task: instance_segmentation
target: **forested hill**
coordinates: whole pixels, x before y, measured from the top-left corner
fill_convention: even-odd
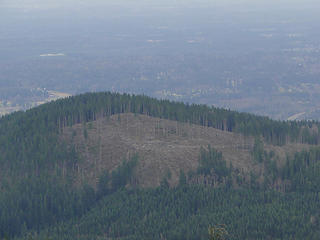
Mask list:
[[[226,224],[230,233],[229,239],[267,239],[301,239],[303,235],[310,239],[319,239],[319,214],[315,214],[320,209],[318,197],[320,182],[320,149],[317,145],[320,139],[319,122],[281,122],[262,117],[201,105],[192,105],[147,97],[106,92],[85,94],[51,102],[24,112],[17,112],[0,118],[0,238],[35,239],[100,239],[104,237],[123,239],[208,239],[207,227],[213,224]],[[144,190],[141,186],[150,187]]]
[[[145,114],[149,116],[196,124],[232,132],[237,132],[246,135],[261,136],[268,142],[278,145],[283,145],[290,141],[312,144],[318,144],[320,137],[318,130],[320,126],[319,122],[309,121],[276,121],[269,118],[212,107],[204,105],[191,104],[187,104],[165,100],[159,100],[145,96],[104,92],[100,93],[88,93],[55,101],[27,111],[26,113],[18,112],[1,118],[1,125],[0,129],[1,133],[6,133],[8,128],[16,131],[33,132],[57,132],[63,128],[77,123],[93,121],[100,117],[113,115],[120,113],[129,113]]]

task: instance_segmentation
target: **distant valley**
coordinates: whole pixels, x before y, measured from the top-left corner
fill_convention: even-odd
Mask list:
[[[1,116],[17,111],[24,111],[48,102],[67,97],[71,95],[67,93],[60,92],[37,88],[38,89],[19,89],[13,88],[9,89],[5,88],[0,91],[3,94],[0,100],[0,116]]]
[[[26,109],[48,100],[48,95],[43,89],[75,95],[86,92],[109,91],[142,94],[162,99],[204,104],[267,116],[282,120],[313,120],[320,119],[320,87],[319,82],[320,70],[320,39],[317,31],[319,23],[319,15],[312,1],[304,2],[303,7],[298,7],[287,0],[277,4],[263,3],[229,4],[228,2],[214,3],[205,0],[195,3],[162,1],[152,3],[141,0],[136,5],[122,2],[112,3],[99,3],[93,12],[89,3],[83,2],[76,9],[65,3],[46,4],[33,0],[40,3],[28,7],[23,4],[19,7],[10,3],[5,4],[3,12],[0,17],[0,28],[11,29],[2,33],[0,40],[0,91],[1,113],[10,112],[20,109]],[[40,9],[48,9],[45,15]]]

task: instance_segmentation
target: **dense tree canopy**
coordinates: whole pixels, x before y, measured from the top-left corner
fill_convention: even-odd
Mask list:
[[[153,99],[148,97],[106,92],[107,93],[90,93],[52,102],[24,112],[18,112],[5,116],[0,119],[0,228],[0,237],[13,237],[25,239],[31,233],[30,238],[41,239],[98,239],[103,236],[125,239],[156,239],[208,239],[208,227],[213,224],[227,224],[230,239],[320,239],[319,227],[320,217],[317,213],[319,209],[320,175],[320,149],[316,147],[287,157],[286,163],[281,167],[276,164],[273,153],[264,150],[263,141],[281,146],[289,142],[297,142],[315,145],[319,142],[318,122],[281,122],[262,117],[212,107]],[[71,143],[66,144],[58,137],[64,128],[75,124],[93,121],[99,118],[127,112],[190,123],[253,136],[257,138],[252,154],[257,163],[263,164],[265,168],[263,182],[254,175],[244,176],[238,171],[227,164],[222,153],[209,146],[204,146],[199,153],[199,162],[198,171],[191,173],[180,172],[180,185],[171,189],[164,179],[163,184],[155,189],[138,189],[129,187],[138,160],[138,156],[125,160],[114,172],[105,172],[99,177],[96,189],[88,184],[75,184],[74,177],[78,163],[82,160]],[[204,179],[200,185],[195,183],[194,179]],[[214,180],[216,184],[210,185],[208,179]]]

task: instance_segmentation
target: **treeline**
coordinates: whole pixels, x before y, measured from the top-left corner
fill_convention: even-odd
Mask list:
[[[107,171],[103,172],[99,178],[99,182],[96,190],[91,186],[86,184],[76,187],[73,183],[72,176],[68,179],[64,179],[60,174],[54,175],[52,173],[44,171],[35,176],[31,176],[17,179],[14,183],[6,182],[10,179],[2,179],[1,185],[3,190],[0,193],[0,239],[5,236],[8,238],[18,235],[25,234],[30,231],[39,231],[43,228],[55,224],[64,220],[75,219],[83,215],[103,197],[124,188],[133,178],[134,174],[134,170],[138,162],[138,156],[135,155],[131,158],[123,161],[121,165],[109,174]]]
[[[312,147],[308,150],[304,150],[300,152],[296,152],[291,154],[287,154],[285,164],[280,166],[274,151],[269,152],[264,149],[263,144],[259,139],[256,139],[252,153],[254,160],[264,165],[263,182],[258,182],[258,178],[252,171],[251,178],[255,180],[250,182],[260,189],[274,189],[283,192],[320,192],[320,147]]]
[[[275,183],[277,178],[282,180],[285,187],[283,191],[276,191],[272,186],[258,181],[253,176],[235,188],[231,183],[238,173],[227,165],[221,153],[210,146],[202,148],[199,155],[199,166],[197,171],[187,176],[181,171],[179,185],[171,189],[168,184],[161,184],[157,189],[124,189],[125,181],[115,189],[113,182],[120,183],[119,179],[129,180],[137,159],[133,158],[129,161],[125,161],[117,170],[110,175],[102,174],[99,181],[99,189],[105,193],[88,213],[83,216],[67,221],[33,234],[28,233],[18,240],[27,238],[37,240],[54,239],[71,240],[75,239],[90,240],[109,238],[137,240],[146,239],[189,240],[209,239],[208,226],[220,224],[227,226],[229,240],[246,239],[305,239],[316,240],[320,238],[320,215],[318,211],[320,207],[319,195],[320,187],[320,147],[294,154],[282,167],[273,166],[264,177],[273,177]],[[209,184],[195,184],[192,180],[196,175],[208,177],[213,176],[217,178],[220,184],[214,188]],[[273,158],[263,158],[263,163],[268,167]]]
[[[287,154],[285,165],[279,163],[277,157],[273,151],[266,151],[261,140],[256,139],[252,153],[256,162],[263,165],[262,176],[257,176],[257,173],[252,169],[249,173],[241,172],[237,169],[233,168],[232,164],[228,165],[225,160],[221,152],[217,151],[209,145],[207,148],[201,148],[199,156],[199,165],[196,172],[188,172],[186,179],[186,183],[190,184],[199,183],[211,186],[225,186],[231,188],[240,186],[250,188],[257,191],[277,191],[285,193],[299,192],[301,193],[320,192],[320,147],[312,147],[308,150]],[[193,181],[196,177],[198,181]]]
[[[203,146],[200,150],[199,162],[199,166],[197,170],[197,173],[203,175],[210,175],[214,174],[218,176],[220,178],[224,177],[229,176],[231,172],[229,168],[227,166],[226,162],[223,158],[222,153],[216,150],[209,145],[207,149],[203,148]]]
[[[133,95],[105,92],[101,93],[88,93],[55,101],[27,111],[26,113],[17,113],[6,116],[1,119],[0,133],[5,132],[12,127],[26,130],[27,132],[39,132],[39,129],[44,128],[48,131],[53,131],[58,132],[66,126],[71,126],[77,123],[92,121],[98,118],[126,112],[141,114],[183,122],[191,123],[233,132],[238,132],[247,135],[258,136],[262,136],[266,142],[278,145],[282,145],[290,141],[312,144],[318,144],[320,137],[318,130],[319,122],[314,122],[276,121],[266,117],[261,117],[246,113],[240,113],[224,109],[195,104],[186,104],[179,102],[174,102],[167,100],[160,100],[141,95],[137,96]]]
[[[0,123],[0,238],[6,235],[10,237],[17,236],[22,233],[42,229],[58,222],[72,219],[76,222],[93,206],[98,202],[111,201],[106,199],[118,198],[118,204],[126,200],[128,194],[128,199],[138,194],[140,190],[117,193],[118,189],[123,189],[131,178],[137,160],[124,162],[117,171],[110,173],[105,173],[100,177],[97,191],[85,184],[81,186],[75,185],[75,173],[77,168],[82,161],[72,144],[66,144],[59,138],[59,134],[64,128],[77,123],[89,122],[101,117],[107,117],[114,114],[130,112],[217,128],[222,130],[242,133],[246,135],[261,136],[266,141],[280,145],[284,144],[289,141],[317,144],[319,139],[317,127],[320,123],[314,122],[281,122],[262,117],[215,108],[202,105],[192,105],[155,99],[144,96],[138,96],[105,92],[107,93],[90,93],[52,102],[24,112],[19,112],[2,117]],[[306,194],[314,193],[318,190],[319,182],[319,154],[306,152],[290,158],[283,168],[277,166],[272,156],[266,154],[258,143],[255,150],[262,158],[258,160],[266,166],[266,185],[272,188],[280,178],[287,192],[300,191],[306,187]],[[254,199],[262,186],[254,181],[248,185],[246,180],[243,176],[234,174],[231,166],[227,166],[221,153],[209,147],[200,153],[199,168],[195,174],[218,183],[219,188],[226,185],[226,189],[232,189],[234,178],[239,186],[255,186],[251,191]],[[179,196],[175,193],[184,186],[190,194],[198,194],[191,189],[203,187],[190,186],[192,177],[182,172],[180,180],[180,188],[171,190],[165,180],[159,190],[151,190],[145,194],[156,197],[155,193],[164,194],[161,201],[174,202],[171,198],[175,199]],[[149,225],[142,225],[141,231],[154,231],[152,227],[157,221],[165,223],[165,219],[171,215],[159,218],[158,213],[150,211],[146,215],[137,215],[148,220],[151,216]],[[111,229],[114,235],[122,231],[119,227],[125,224],[128,229],[133,223],[128,215],[128,222],[124,221]],[[115,205],[113,213],[118,215],[122,211],[129,211],[135,206],[129,204],[127,209],[118,209],[120,205]],[[188,226],[193,230],[184,236],[196,236],[196,224]],[[201,224],[199,232],[210,221],[216,218],[209,218]],[[162,226],[156,233],[162,234],[168,231]],[[168,208],[173,216],[178,211],[173,208]],[[181,216],[194,218],[194,215],[183,215],[179,213],[176,217]],[[186,229],[182,223],[177,228]],[[83,228],[88,230],[88,237],[91,233],[89,228]],[[103,223],[97,224],[102,230]],[[114,214],[112,221],[116,222]],[[195,217],[201,223],[202,219]],[[313,201],[310,206],[315,206]],[[206,196],[203,200],[210,198]],[[302,196],[297,193],[297,197]],[[146,229],[150,225],[150,230]]]
[[[4,189],[0,194],[0,240],[4,237],[12,237],[33,230],[39,231],[43,228],[61,221],[66,220],[80,216],[86,212],[95,201],[94,190],[89,186],[84,186],[76,188],[58,178],[41,175],[40,176],[21,179],[13,184],[10,184],[10,189]]]
[[[283,194],[271,191],[255,191],[251,189],[235,189],[223,187],[216,188],[206,187],[202,185],[187,185],[174,188],[157,187],[157,189],[139,190],[122,190],[103,198],[97,205],[81,218],[62,223],[33,235],[29,239],[40,240],[50,239],[71,240],[92,240],[105,239],[142,240],[152,239],[157,240],[182,240],[186,239],[193,240],[208,240],[208,226],[222,223],[226,225],[229,233],[228,240],[248,239],[280,239],[284,240],[295,239],[305,239],[316,240],[320,238],[319,212],[320,204],[317,193],[310,193],[302,195],[295,193]],[[27,239],[26,235],[18,239]]]
[[[152,189],[126,188],[127,184],[134,180],[134,169],[138,162],[137,154],[124,162],[112,172],[103,172],[99,178],[97,190],[85,185],[77,190],[68,185],[65,189],[59,185],[58,178],[55,192],[47,179],[38,183],[37,194],[31,203],[25,195],[18,196],[26,187],[31,194],[31,188],[36,181],[26,182],[22,189],[17,190],[15,197],[20,205],[13,206],[5,201],[3,206],[11,209],[24,210],[24,215],[19,217],[19,211],[13,211],[11,221],[2,221],[1,230],[15,232],[22,236],[14,239],[32,239],[36,240],[59,239],[79,239],[86,240],[106,238],[133,239],[209,239],[207,229],[210,225],[223,223],[228,227],[229,239],[320,239],[320,216],[317,212],[320,206],[318,199],[320,188],[319,176],[320,168],[313,168],[319,165],[320,149],[316,148],[296,154],[284,166],[272,168],[274,172],[269,171],[267,177],[276,174],[274,179],[279,178],[291,184],[283,193],[276,191],[272,187],[253,181],[257,179],[243,180],[242,184],[238,183],[236,188],[232,185],[233,180],[237,180],[237,171],[233,171],[232,165],[228,166],[221,153],[210,146],[202,148],[199,154],[199,164],[197,171],[186,176],[181,170],[180,182],[177,187],[171,188],[163,181],[159,188]],[[209,184],[196,184],[191,180],[196,176],[215,177],[219,184],[215,187]],[[267,164],[274,159],[264,158],[263,163]],[[38,209],[38,206],[43,206],[46,210]],[[30,205],[37,208],[32,210]]]

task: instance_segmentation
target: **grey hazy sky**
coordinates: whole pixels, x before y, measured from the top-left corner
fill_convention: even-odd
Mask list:
[[[156,5],[191,6],[204,5],[214,6],[215,5],[232,7],[267,7],[276,8],[280,7],[285,9],[286,8],[308,8],[318,6],[320,5],[318,0],[160,0],[162,1],[154,0],[0,0],[0,7],[23,9],[31,9],[35,10],[53,8],[57,8],[65,7],[72,8],[82,6],[96,6],[98,7],[112,5],[119,5],[128,6],[141,5],[145,6]]]
[[[282,12],[291,14],[294,18],[294,13],[299,13],[306,16],[315,15],[320,7],[320,0],[160,0],[74,0],[0,0],[0,18],[5,16],[6,18],[15,17],[14,14],[33,14],[34,18],[39,13],[47,12],[53,14],[57,13],[61,15],[61,11],[69,11],[62,13],[71,15],[76,14],[84,16],[97,15],[103,15],[110,11],[113,15],[118,13],[121,15],[124,11],[128,12],[153,14],[153,12],[158,14],[163,12],[170,11],[197,8],[199,13],[202,8],[206,11],[213,9],[212,15],[217,11],[221,13],[233,11],[252,12],[267,12],[272,14],[273,12],[280,13]]]

